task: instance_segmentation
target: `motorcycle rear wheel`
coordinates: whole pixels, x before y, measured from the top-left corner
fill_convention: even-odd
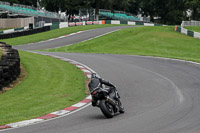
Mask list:
[[[108,118],[112,118],[114,115],[114,111],[112,105],[111,105],[107,102],[105,100],[101,100],[99,106],[103,114]]]

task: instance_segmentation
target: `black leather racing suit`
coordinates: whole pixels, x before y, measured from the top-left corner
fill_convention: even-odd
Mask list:
[[[97,77],[93,78],[92,78],[89,84],[88,85],[88,86],[90,90],[91,91],[95,90],[97,88],[102,88],[102,84],[103,85],[109,86],[110,90],[109,88],[109,93],[113,93],[111,92],[116,91],[116,87],[112,84],[109,82]],[[93,96],[92,99],[92,105],[95,106],[96,106],[97,98],[96,100]]]

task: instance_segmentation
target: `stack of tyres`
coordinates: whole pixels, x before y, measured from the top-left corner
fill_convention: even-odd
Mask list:
[[[43,32],[48,31],[50,30],[50,26],[44,26],[46,27],[41,27],[37,28],[24,30],[20,31],[16,31],[11,33],[0,34],[0,39],[4,39],[13,38],[21,36],[24,36],[34,34]],[[59,27],[59,24],[58,25]]]
[[[20,58],[19,54],[17,50],[13,49],[12,48],[11,46],[5,43],[1,42],[0,41],[0,46],[2,49],[4,53],[1,58],[0,65],[0,89],[1,91],[2,87],[9,86],[13,81],[17,79],[17,78],[20,74],[21,73],[20,68]]]

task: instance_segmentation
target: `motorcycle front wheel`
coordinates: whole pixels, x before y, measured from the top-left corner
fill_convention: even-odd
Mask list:
[[[108,118],[112,118],[114,115],[114,113],[113,106],[104,100],[101,100],[99,106],[103,114]]]

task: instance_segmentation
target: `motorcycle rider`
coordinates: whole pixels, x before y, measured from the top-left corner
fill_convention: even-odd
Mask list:
[[[89,84],[88,85],[88,86],[91,91],[96,89],[97,88],[103,88],[103,85],[109,86],[109,89],[107,91],[110,93],[108,94],[115,92],[114,100],[115,99],[118,101],[120,101],[119,97],[120,99],[120,97],[117,91],[115,86],[109,82],[104,80],[96,75],[96,73],[92,73],[91,78],[91,80]],[[93,107],[97,106],[97,98],[96,100],[93,96],[92,98],[92,106],[95,106]]]

